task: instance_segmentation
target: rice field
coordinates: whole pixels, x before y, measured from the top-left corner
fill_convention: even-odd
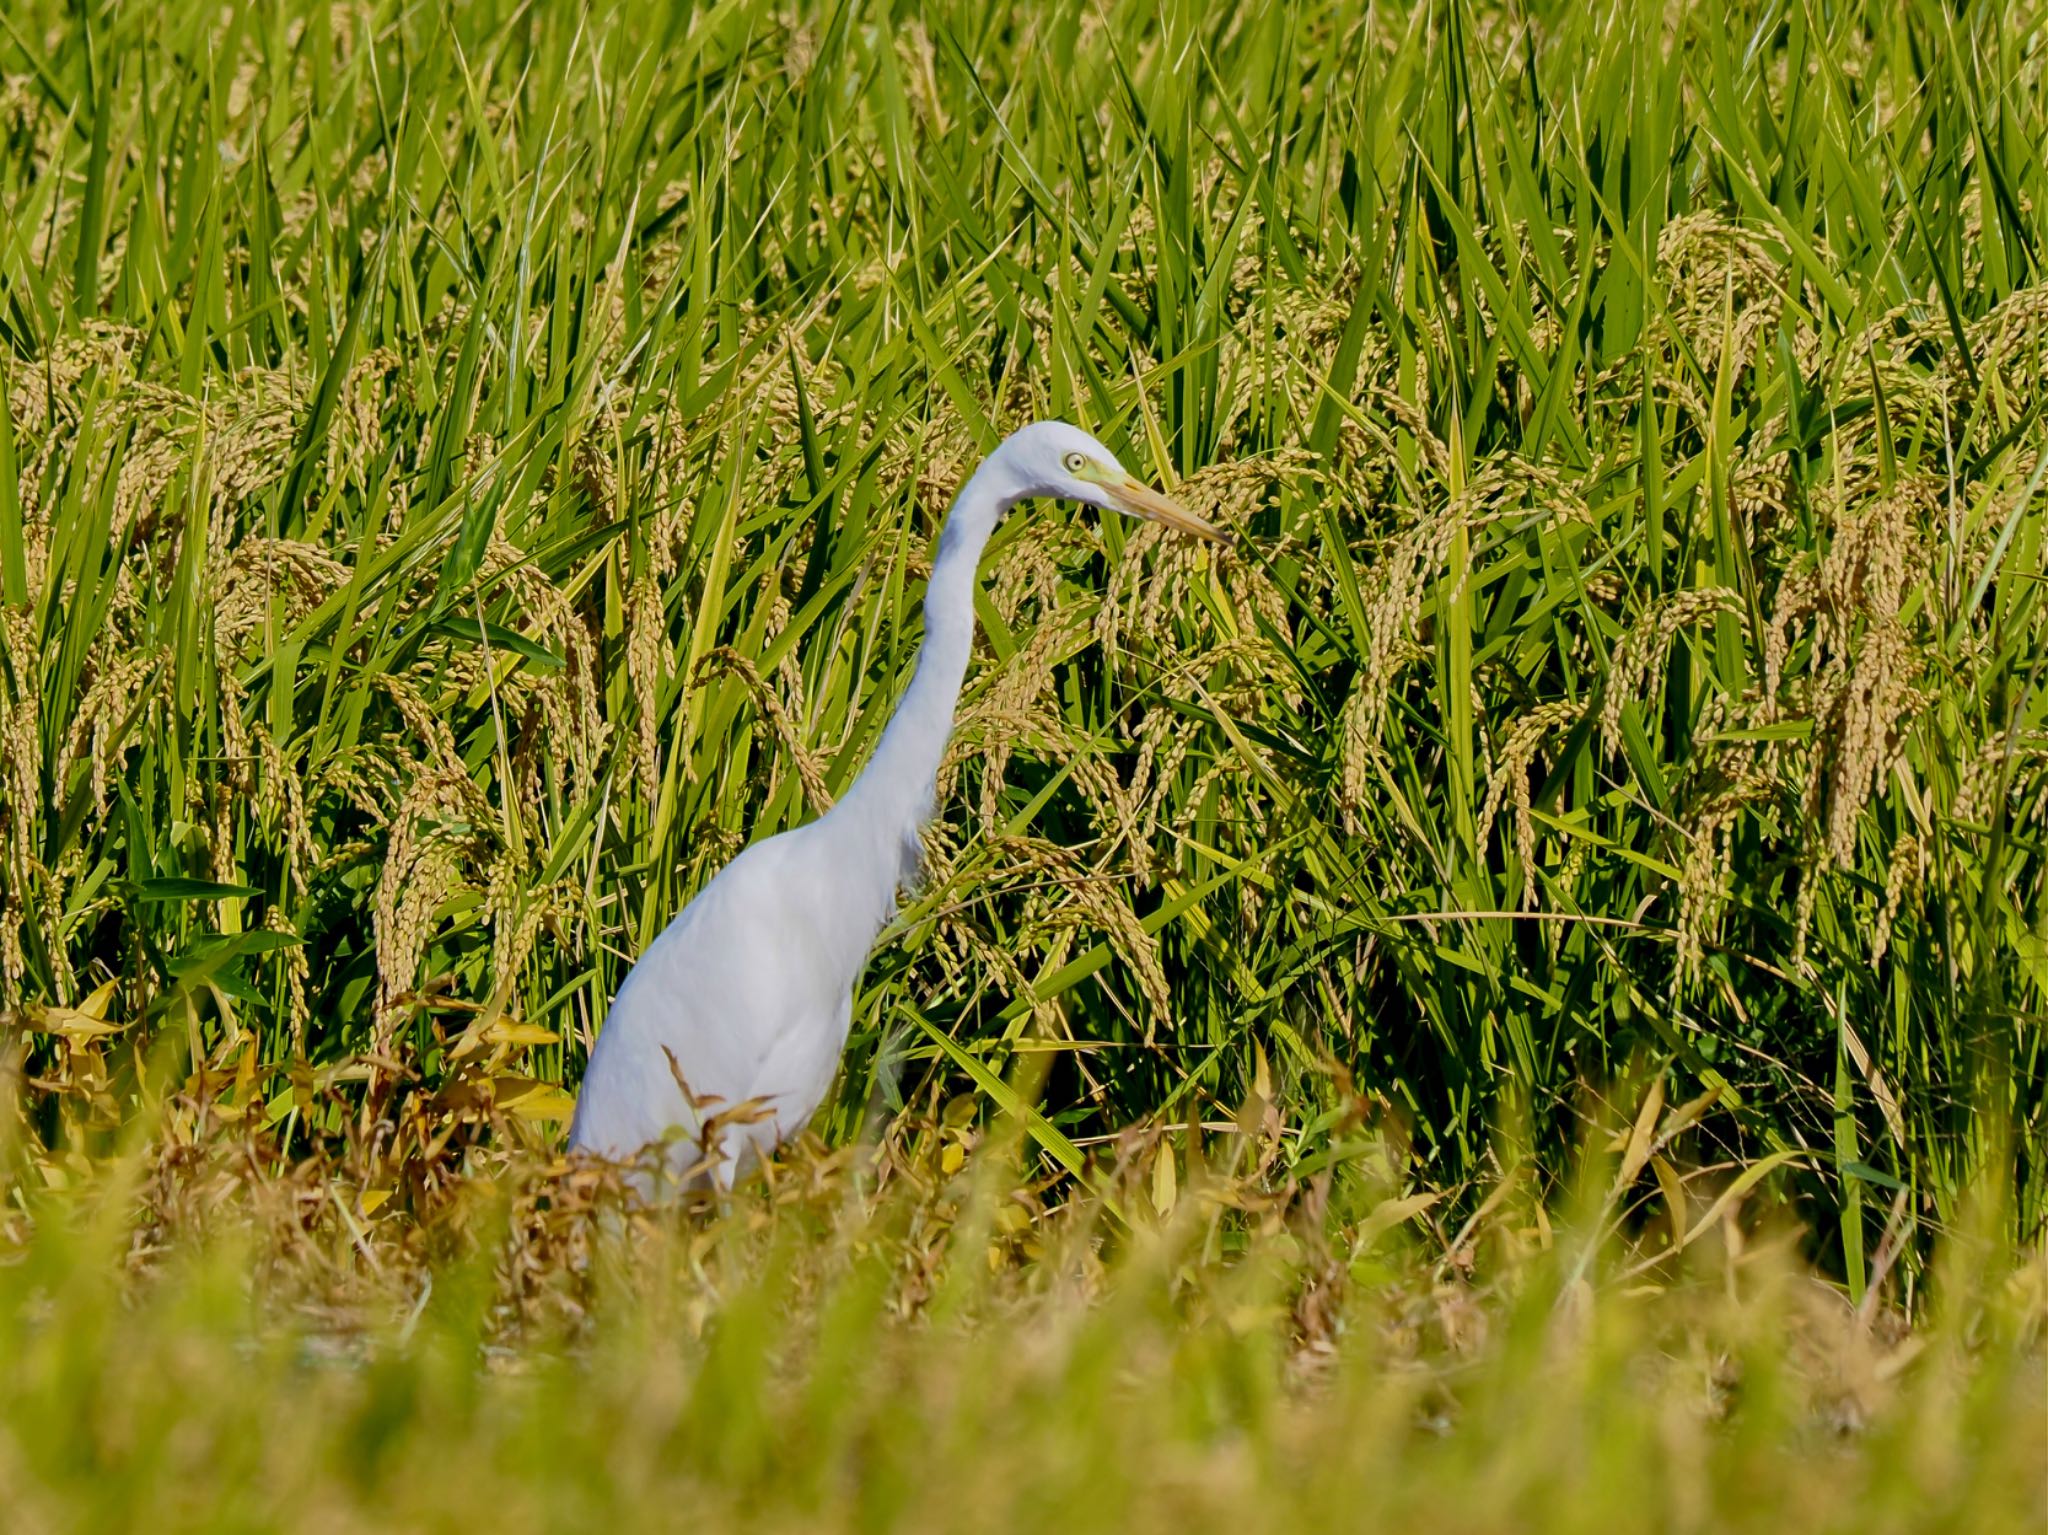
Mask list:
[[[0,18],[0,1347],[0,1490],[15,1528],[415,1528],[668,1523],[681,1508],[735,1528],[1302,1525],[1467,1529],[2036,1528],[2048,1495],[2041,1319],[2048,1304],[2048,698],[2044,24],[2040,6],[1838,0],[1161,4],[290,0],[236,7],[15,0]],[[990,547],[976,652],[918,887],[862,978],[844,1070],[806,1142],[725,1210],[635,1212],[609,1176],[557,1156],[577,1079],[631,960],[735,851],[827,808],[865,763],[917,651],[922,586],[953,489],[1005,431],[1041,415],[1075,420],[1236,540],[1221,552],[1061,504],[1020,510]]]

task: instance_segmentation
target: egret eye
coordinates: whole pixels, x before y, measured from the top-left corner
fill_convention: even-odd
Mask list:
[[[1079,474],[1085,467],[1087,462],[1086,456],[1076,450],[1065,455],[1063,462],[1066,469],[1071,473]]]

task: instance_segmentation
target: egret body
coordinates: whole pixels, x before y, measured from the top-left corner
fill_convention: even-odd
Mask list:
[[[1102,444],[1072,425],[1047,421],[1024,427],[1005,440],[958,492],[942,531],[925,599],[925,633],[912,679],[868,764],[837,804],[820,819],[747,847],[665,928],[625,978],[599,1035],[580,1093],[571,1132],[571,1147],[622,1160],[667,1137],[678,1174],[707,1161],[722,1185],[747,1161],[800,1130],[825,1097],[847,1037],[854,985],[917,862],[920,830],[933,812],[936,777],[949,737],[974,638],[978,559],[1004,513],[1028,497],[1061,497],[1161,523],[1194,536],[1222,540],[1218,530],[1128,474]]]

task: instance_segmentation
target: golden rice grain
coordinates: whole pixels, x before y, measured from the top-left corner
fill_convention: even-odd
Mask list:
[[[708,671],[724,670],[739,678],[751,694],[756,705],[790,757],[815,813],[821,814],[832,807],[833,800],[824,780],[823,766],[806,745],[782,701],[746,656],[730,646],[720,646],[706,654],[696,670],[700,681]]]
[[[1725,612],[1741,611],[1741,595],[1730,588],[1710,587],[1679,590],[1649,606],[1616,643],[1611,654],[1598,720],[1602,748],[1611,755],[1619,747],[1623,712],[1629,703],[1653,698],[1661,688],[1673,640],[1680,631]]]
[[[1505,795],[1513,807],[1515,852],[1522,875],[1522,888],[1516,909],[1524,909],[1535,904],[1535,843],[1528,776],[1529,768],[1545,739],[1558,728],[1580,718],[1584,708],[1572,700],[1557,700],[1541,705],[1518,718],[1508,730],[1490,781],[1477,826],[1477,845],[1483,850],[1488,844],[1491,829]]]

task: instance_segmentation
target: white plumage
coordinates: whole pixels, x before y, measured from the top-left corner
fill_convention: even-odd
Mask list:
[[[672,1137],[669,1165],[679,1175],[708,1160],[718,1181],[728,1186],[740,1166],[803,1128],[830,1087],[847,1036],[854,984],[916,861],[919,830],[932,813],[934,787],[972,647],[978,558],[1005,511],[1027,497],[1062,497],[1162,522],[1184,532],[1220,540],[1217,530],[1127,474],[1106,447],[1065,422],[1039,422],[1006,438],[960,491],[946,520],[926,595],[926,629],[914,675],[868,765],[831,811],[816,821],[744,849],[662,932],[627,976],[603,1024],[579,1095],[570,1146],[616,1159],[632,1158],[657,1139]]]

